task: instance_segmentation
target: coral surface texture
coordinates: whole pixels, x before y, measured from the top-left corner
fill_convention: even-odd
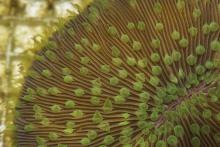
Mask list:
[[[26,76],[19,102],[16,109],[18,113],[15,120],[16,126],[16,139],[19,147],[115,147],[220,147],[220,37],[220,0],[96,0],[75,18],[68,19],[60,29],[52,34],[42,48],[36,55],[35,59]]]

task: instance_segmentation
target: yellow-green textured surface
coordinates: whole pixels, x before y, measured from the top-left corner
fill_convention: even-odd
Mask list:
[[[45,31],[50,27],[60,18],[66,17],[70,14],[69,10],[77,13],[77,10],[74,4],[78,4],[82,7],[84,7],[92,0],[0,0],[0,117],[1,121],[0,126],[0,147],[2,146],[7,147],[16,146],[15,140],[13,137],[13,120],[15,113],[14,108],[21,89],[22,88],[23,76],[29,65],[36,50],[35,45],[36,40],[40,40],[43,36]]]

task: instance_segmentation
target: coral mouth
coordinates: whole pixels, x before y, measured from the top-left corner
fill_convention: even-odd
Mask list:
[[[217,83],[216,81],[211,83],[207,85],[205,81],[202,81],[200,84],[194,87],[193,87],[186,92],[188,94],[185,96],[179,97],[173,102],[169,104],[165,107],[165,111],[163,112],[170,111],[175,111],[178,106],[185,101],[189,100],[188,101],[192,100],[194,96],[201,94],[203,94],[203,96],[208,96],[208,91],[209,89],[214,87],[214,85],[215,87]],[[155,128],[157,128],[161,126],[166,120],[166,117],[165,116],[161,114],[158,119],[155,123]],[[178,119],[177,117],[176,119]]]

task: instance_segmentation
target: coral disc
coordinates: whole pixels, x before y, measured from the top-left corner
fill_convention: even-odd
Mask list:
[[[20,114],[15,121],[17,128],[16,138],[19,147],[79,147],[83,146],[96,147],[166,147],[170,146],[187,147],[220,147],[220,76],[219,72],[220,64],[220,41],[219,37],[220,31],[220,0],[214,0],[97,0],[78,16],[66,22],[63,28],[53,34],[38,53],[27,75],[17,110]]]

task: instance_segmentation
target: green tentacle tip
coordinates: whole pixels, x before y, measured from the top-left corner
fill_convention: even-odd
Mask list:
[[[122,70],[118,70],[118,76],[123,79],[127,78],[128,74],[127,70],[123,69]]]
[[[84,89],[80,88],[78,88],[74,90],[75,95],[79,97],[82,97],[85,93]]]
[[[150,116],[150,118],[152,121],[156,121],[157,120],[159,116],[158,117],[158,112],[152,112]]]
[[[160,60],[160,55],[157,53],[152,53],[150,57],[153,63],[154,62],[159,62]]]
[[[176,4],[177,9],[180,11],[184,9],[185,5],[186,5],[184,0],[178,0]]]
[[[130,116],[130,114],[128,113],[123,113],[122,116],[123,118],[128,119]]]
[[[37,72],[33,70],[29,70],[27,73],[27,75],[34,79],[38,78],[39,76],[38,72]]]
[[[175,61],[176,62],[180,60],[181,58],[181,53],[179,51],[173,50],[172,55],[171,54],[173,61]]]
[[[176,146],[178,142],[178,140],[176,136],[172,135],[170,135],[167,139],[167,143],[172,146]]]
[[[50,123],[49,119],[47,118],[43,118],[41,122],[40,122],[44,127],[48,127]]]
[[[141,91],[143,88],[143,83],[139,81],[138,82],[134,82],[133,85],[133,89],[137,91]]]
[[[111,26],[108,28],[108,33],[113,36],[117,35],[118,33],[117,29],[115,28],[117,27]]]
[[[46,58],[43,56],[39,55],[35,55],[35,59],[40,62],[45,62]]]
[[[81,58],[80,63],[84,65],[85,65],[89,63],[90,63],[91,59],[90,58],[86,56],[87,57],[81,57],[80,60]]]
[[[112,101],[110,99],[106,99],[104,102],[103,107],[102,108],[104,112],[111,112],[113,108]]]
[[[87,22],[83,22],[82,25],[87,32],[93,32],[93,29],[91,24]]]
[[[84,112],[83,111],[79,109],[75,109],[71,114],[73,117],[78,118],[82,118],[84,116]]]
[[[35,128],[35,126],[31,123],[29,124],[24,126],[24,131],[27,132],[32,132]]]
[[[175,136],[180,137],[182,137],[184,134],[184,130],[182,126],[180,125],[178,125],[174,127],[174,130]]]
[[[151,77],[150,78],[149,83],[154,86],[158,86],[160,82],[160,79],[158,77],[154,76],[153,76]]]
[[[216,22],[211,22],[209,26],[210,27],[210,31],[215,32],[219,30],[219,24]]]
[[[139,73],[135,74],[136,81],[145,82],[146,78],[144,73]]]
[[[178,79],[175,75],[171,73],[169,77],[169,80],[173,83],[177,84],[178,83]]]
[[[196,64],[197,60],[197,57],[192,54],[190,54],[186,59],[187,64],[191,66]]]
[[[61,108],[62,109],[60,105],[56,104],[50,107],[50,108],[52,112],[56,113],[61,112]]]
[[[133,22],[129,22],[127,25],[127,28],[130,30],[135,29],[135,24]]]
[[[64,77],[64,82],[67,83],[72,83],[74,81],[73,76],[69,75],[65,76]]]
[[[134,51],[138,51],[142,49],[142,44],[138,41],[133,41],[133,43],[132,47]]]
[[[202,115],[204,119],[211,119],[212,115],[212,111],[209,109],[205,109],[204,111],[203,109]]]
[[[209,34],[211,30],[210,29],[210,25],[206,23],[206,25],[205,23],[202,27],[202,31],[204,35],[205,35]]]
[[[171,65],[173,62],[173,58],[167,54],[166,54],[164,58],[163,59],[164,63],[167,65]]]
[[[130,90],[128,88],[124,87],[120,89],[119,92],[121,96],[126,97],[130,96]]]
[[[25,97],[24,95],[22,99],[30,102],[34,100],[33,96],[31,95],[25,95]]]
[[[100,78],[96,78],[98,79],[91,80],[91,82],[94,88],[95,87],[101,87],[102,86],[101,79]]]
[[[216,51],[220,51],[220,42],[217,40],[213,40],[215,41],[212,41],[210,46],[211,48],[211,50]]]
[[[45,56],[51,61],[56,61],[57,57],[57,55],[52,51],[48,50],[45,52]]]
[[[193,37],[197,35],[198,31],[198,28],[192,26],[192,28],[191,26],[188,30],[189,34]]]
[[[87,17],[90,23],[95,23],[97,21],[99,14],[99,13],[96,9],[95,7],[94,9],[90,9],[91,11],[88,15]]]
[[[98,126],[99,129],[103,131],[110,132],[110,124],[106,121],[102,121]]]
[[[39,136],[37,136],[36,139],[37,144],[40,146],[42,145],[42,146],[46,144],[47,140]]]
[[[48,92],[50,95],[54,95],[55,96],[61,93],[61,91],[56,87],[50,87],[48,90]]]
[[[109,73],[111,71],[111,67],[109,65],[103,64],[105,65],[101,65],[100,70],[101,72],[105,73]]]
[[[180,33],[178,31],[174,30],[171,35],[171,38],[174,40],[179,40],[180,38]]]
[[[182,68],[181,67],[178,71],[178,76],[181,80],[182,79],[185,77],[185,74]]]
[[[91,140],[92,140],[96,139],[98,135],[96,131],[92,130],[89,130],[87,134],[87,137]]]
[[[66,128],[74,128],[75,124],[73,121],[67,121],[66,124]]]
[[[57,147],[69,147],[67,145],[63,144],[58,144]]]
[[[41,74],[45,77],[48,78],[52,76],[52,74],[50,70],[44,69],[46,70],[43,70]]]
[[[203,125],[201,128],[201,133],[204,135],[208,135],[211,131],[211,129],[209,125]]]
[[[201,15],[201,10],[197,8],[196,7],[193,11],[193,17],[196,18],[200,17]]]
[[[206,50],[204,46],[202,45],[198,45],[195,50],[197,55],[203,55],[204,54]]]
[[[163,23],[160,22],[156,23],[155,28],[155,29],[160,32],[161,31],[165,28],[164,27]]]
[[[37,87],[36,92],[39,96],[44,96],[48,94],[47,90],[41,87]]]
[[[101,50],[101,46],[99,44],[93,43],[92,48],[93,51],[98,52]]]
[[[114,46],[111,47],[112,53],[113,58],[114,57],[118,57],[120,54],[120,49],[119,51],[118,47]]]
[[[82,38],[81,41],[82,44],[86,46],[90,45],[89,44],[89,40],[86,38]]]
[[[123,104],[126,100],[123,96],[119,95],[118,95],[114,97],[114,100],[116,104]]]
[[[188,39],[184,38],[183,37],[180,41],[179,39],[179,43],[180,47],[184,48],[188,47],[189,43]]]
[[[136,64],[136,59],[132,57],[128,57],[126,63],[130,66],[135,66]]]
[[[219,121],[220,123],[220,111],[217,115],[216,113],[216,117],[215,117],[217,121]]]
[[[103,120],[103,118],[100,112],[98,111],[97,111],[93,114],[92,121],[95,123],[101,123]]]
[[[129,41],[130,40],[128,35],[124,34],[122,34],[120,40],[124,43],[128,43]]]
[[[157,65],[158,66],[152,66],[152,74],[156,76],[160,75],[162,72],[162,68],[161,67]]]
[[[158,142],[157,140],[156,147],[167,147],[167,145],[165,141],[161,140],[159,140]]]
[[[197,65],[196,68],[196,73],[199,75],[203,75],[205,72],[205,67],[201,65]]]
[[[63,130],[64,134],[69,135],[73,134],[74,130],[75,129],[69,128],[67,128]]]
[[[214,66],[213,62],[209,60],[208,59],[205,63],[205,68],[210,69],[212,69]]]
[[[190,125],[190,130],[193,134],[198,135],[199,135],[200,132],[200,128],[199,124],[195,123],[194,123]]]
[[[200,147],[201,143],[199,138],[198,137],[194,137],[191,139],[191,143],[193,147]]]
[[[80,142],[82,146],[89,146],[89,145],[91,142],[89,138],[85,137],[86,138],[82,138]]]
[[[120,67],[123,62],[121,58],[112,58],[112,62],[114,66],[115,64],[115,66]]]
[[[107,135],[107,137],[106,135],[103,141],[103,142],[105,145],[109,145],[113,143],[115,140],[113,136],[111,135]]]
[[[62,74],[65,75],[70,75],[72,73],[71,69],[70,69],[66,67],[67,68],[62,68]]]
[[[67,31],[70,35],[74,36],[76,33],[74,29],[75,28],[68,28]]]
[[[137,63],[138,67],[142,68],[146,68],[147,67],[147,63],[148,63],[146,58],[140,60],[139,59]]]
[[[58,140],[59,136],[56,132],[49,132],[48,136],[49,140],[54,141]]]
[[[129,4],[132,8],[136,8],[135,7],[138,3],[137,4],[137,0],[128,0]]]
[[[96,105],[94,106],[98,106],[100,103],[100,98],[96,96],[92,96],[90,99],[91,104]]]
[[[85,50],[82,46],[82,45],[75,43],[74,47],[76,51],[80,52],[80,53],[84,51]]]
[[[220,133],[216,133],[214,136],[214,138],[215,142],[219,144],[220,142]]]
[[[155,134],[151,133],[148,138],[149,142],[152,143],[156,142],[157,138],[157,136]]]
[[[143,21],[139,21],[137,25],[137,29],[141,31],[145,30],[145,23]]]
[[[66,51],[64,56],[65,56],[66,59],[71,60],[74,58],[74,54],[72,52],[68,51]]]
[[[65,108],[71,109],[75,107],[75,102],[71,100],[69,100],[65,102]]]
[[[113,77],[109,78],[109,84],[113,86],[117,85],[119,83],[119,79],[116,77]]]
[[[161,45],[160,40],[158,39],[153,39],[151,42],[151,47],[155,49],[158,49]]]
[[[161,13],[162,11],[162,5],[158,2],[156,2],[153,7],[154,12],[157,14]]]
[[[91,88],[91,94],[95,96],[100,96],[102,93],[102,89],[99,87],[95,87]]]

